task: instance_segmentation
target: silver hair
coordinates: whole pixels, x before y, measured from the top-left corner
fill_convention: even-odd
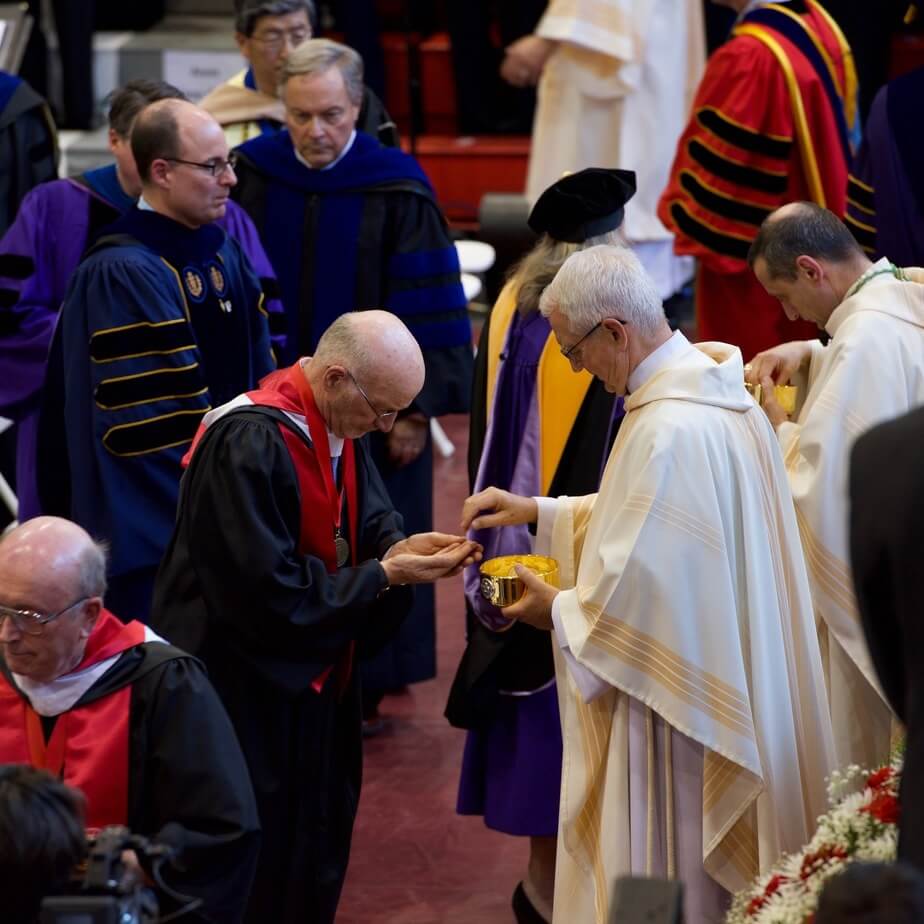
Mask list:
[[[627,247],[601,244],[579,251],[568,258],[540,299],[540,311],[546,317],[556,308],[567,321],[572,332],[582,333],[608,317],[626,321],[643,337],[653,336],[666,321],[662,303],[654,284],[633,252]]]
[[[106,575],[108,554],[108,543],[96,541],[86,546],[82,552],[78,563],[80,588],[79,592],[82,597],[104,597],[107,587]]]
[[[362,105],[364,90],[363,60],[354,49],[325,38],[312,38],[303,42],[290,53],[282,68],[279,84],[279,93],[281,97],[287,81],[295,76],[324,73],[336,66],[341,72],[349,99],[354,106]]]

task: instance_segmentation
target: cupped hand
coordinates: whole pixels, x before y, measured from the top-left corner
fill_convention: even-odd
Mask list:
[[[548,59],[555,47],[555,42],[536,35],[527,35],[515,41],[505,49],[505,55],[500,68],[500,75],[507,82],[516,87],[532,86],[537,83]]]
[[[470,496],[463,504],[461,526],[462,530],[480,529],[523,524],[535,522],[538,516],[538,506],[534,498],[521,496],[492,487]]]
[[[425,554],[408,551],[399,551],[383,558],[381,564],[390,585],[405,584],[427,583],[457,574],[466,566],[481,559],[481,545],[471,540],[461,539],[455,542],[441,546],[439,550]]]

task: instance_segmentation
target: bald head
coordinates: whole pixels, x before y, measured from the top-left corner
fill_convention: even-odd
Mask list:
[[[396,412],[408,407],[423,387],[425,376],[424,360],[415,338],[399,318],[382,310],[365,310],[342,315],[324,333],[305,372],[330,430],[339,436],[355,438],[374,429],[389,430],[394,422]]]
[[[345,365],[363,382],[376,383],[392,383],[401,390],[409,392],[411,401],[423,386],[425,371],[424,361],[418,344],[404,323],[393,314],[380,310],[366,310],[346,314],[337,319],[321,338],[314,356],[319,363],[330,364],[334,362]]]
[[[27,522],[8,533],[0,542],[0,584],[4,583],[4,579],[15,573],[18,584],[35,585],[35,595],[46,593],[71,599],[74,595],[91,596],[102,596],[105,591],[106,554],[104,546],[97,544],[78,524],[56,517],[38,517]]]

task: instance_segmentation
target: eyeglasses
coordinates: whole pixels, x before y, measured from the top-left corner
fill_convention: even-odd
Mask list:
[[[0,605],[0,628],[6,618],[10,619],[17,630],[22,633],[33,636],[42,635],[47,624],[57,619],[69,611],[93,598],[83,597],[56,613],[52,614],[43,614],[30,610],[22,610]]]
[[[173,157],[166,157],[162,159],[172,162],[197,167],[210,173],[214,179],[224,174],[226,170],[230,169],[234,170],[238,161],[238,157],[236,152],[230,152],[228,159],[215,159],[205,162],[196,162]]]
[[[570,360],[574,352],[580,344],[594,333],[604,323],[602,318],[576,342],[566,349],[560,349],[561,355],[565,358]],[[618,318],[614,318],[625,326],[628,322]]]
[[[274,53],[278,52],[286,42],[294,48],[310,37],[311,33],[309,29],[302,28],[285,31],[269,31],[260,36],[254,35],[252,38],[263,45],[268,50]]]
[[[398,413],[396,410],[383,412],[380,412],[371,401],[366,393],[350,371],[346,370],[349,377],[359,392],[375,415],[377,420],[384,422],[388,422],[394,419]]]

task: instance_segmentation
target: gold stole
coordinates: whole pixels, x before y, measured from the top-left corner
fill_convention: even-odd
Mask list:
[[[575,375],[567,358],[562,356],[555,337],[550,335],[540,357],[536,383],[540,432],[540,490],[543,495],[547,494],[578,413],[592,381],[592,376],[583,370]],[[516,280],[511,280],[503,289],[491,313],[488,338],[487,377],[487,404],[489,425],[494,408],[494,398],[501,354],[516,307]]]

